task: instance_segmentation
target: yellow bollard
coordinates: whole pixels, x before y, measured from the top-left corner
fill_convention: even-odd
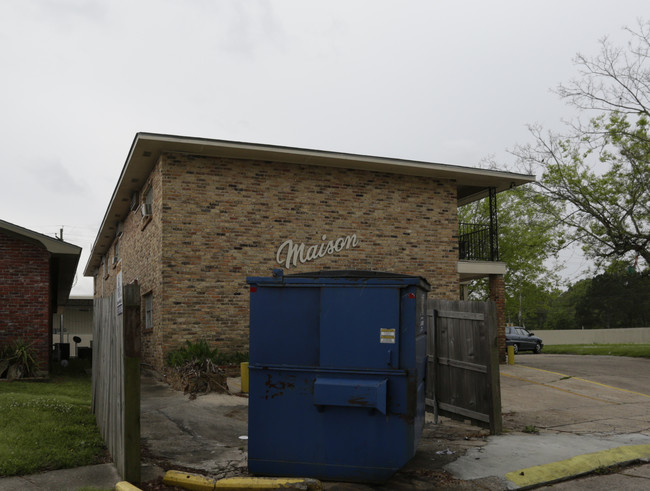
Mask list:
[[[243,362],[240,364],[241,378],[241,390],[244,394],[249,392],[249,362]]]
[[[507,352],[508,364],[510,365],[514,365],[515,363],[515,359],[514,346],[507,346]]]

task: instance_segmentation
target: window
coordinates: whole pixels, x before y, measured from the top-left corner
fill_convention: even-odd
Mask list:
[[[153,293],[149,292],[143,296],[144,301],[145,313],[145,330],[149,330],[153,329]]]
[[[141,208],[142,216],[144,217],[148,217],[152,215],[153,193],[153,187],[149,186],[144,194],[144,198],[143,203]]]
[[[119,239],[116,239],[113,249],[113,263],[112,263],[114,266],[117,265],[117,264],[119,260]]]
[[[147,204],[152,205],[153,203],[153,187],[151,186],[149,186],[146,191],[145,194],[144,202]]]
[[[131,211],[136,211],[138,207],[139,203],[139,191],[135,191],[131,193],[130,207]]]

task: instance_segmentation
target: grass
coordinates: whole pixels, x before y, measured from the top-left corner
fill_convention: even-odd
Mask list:
[[[543,353],[554,354],[567,354],[590,355],[601,355],[622,356],[650,358],[650,344],[587,344],[583,345],[544,345]]]
[[[25,475],[49,470],[95,464],[104,461],[106,453],[104,444],[91,411],[91,377],[70,367],[65,373],[54,374],[48,382],[0,382],[0,476]]]
[[[527,425],[522,431],[525,433],[534,434],[538,434],[539,432],[539,430],[533,425]]]

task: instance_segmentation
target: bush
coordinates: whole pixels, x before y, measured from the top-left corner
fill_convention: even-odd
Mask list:
[[[0,353],[0,377],[6,376],[8,378],[12,378],[30,377],[35,376],[40,367],[34,357],[33,343],[29,343],[22,339],[16,339],[7,346],[3,347]]]
[[[187,340],[185,345],[167,354],[167,366],[174,368],[182,367],[188,364],[197,365],[202,365],[207,361],[217,366],[237,364],[248,359],[248,354],[237,352],[228,354],[220,352],[218,348],[211,349],[205,340],[201,340],[195,343]]]

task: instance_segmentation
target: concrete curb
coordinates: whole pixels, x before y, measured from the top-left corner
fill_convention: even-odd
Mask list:
[[[126,481],[119,481],[115,486],[115,491],[142,491],[137,487],[133,485]]]
[[[632,445],[618,447],[594,453],[580,455],[569,459],[542,465],[522,469],[505,474],[507,480],[513,483],[519,488],[526,488],[553,483],[574,478],[594,472],[598,469],[619,465],[626,465],[650,459],[650,445]]]
[[[172,486],[176,486],[193,491],[204,491],[208,490],[210,491],[215,489],[216,479],[208,478],[204,476],[185,473],[171,470],[166,472],[162,483]]]
[[[240,477],[228,478],[217,480],[198,475],[191,474],[175,471],[167,471],[164,477],[163,482],[168,485],[182,487],[191,491],[236,490],[242,490],[246,489],[253,490],[292,489],[310,491],[318,491],[322,490],[322,486],[319,480],[304,478],[268,478]]]

